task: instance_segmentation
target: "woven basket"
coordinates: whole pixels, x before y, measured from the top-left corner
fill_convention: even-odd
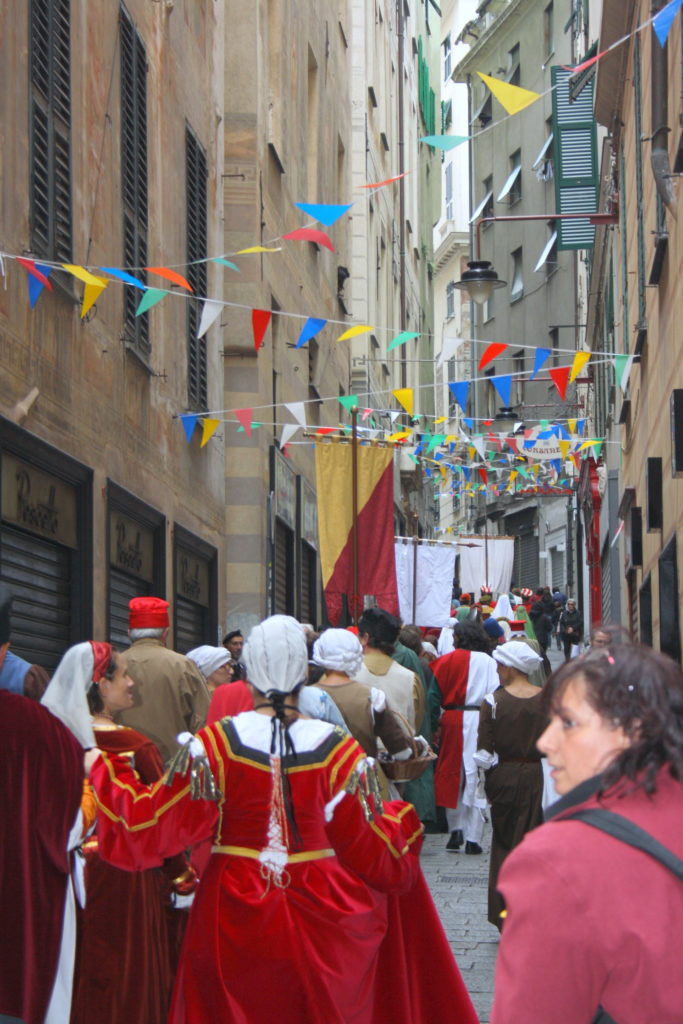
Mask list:
[[[382,770],[389,780],[396,783],[412,781],[420,777],[424,772],[430,763],[434,762],[437,757],[436,753],[430,748],[420,756],[400,761],[394,760],[387,754],[380,754],[378,760]]]

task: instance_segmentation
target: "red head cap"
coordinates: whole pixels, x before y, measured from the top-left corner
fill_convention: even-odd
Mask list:
[[[168,612],[169,604],[166,600],[155,597],[139,597],[129,600],[129,629],[165,628],[169,626],[169,616]]]

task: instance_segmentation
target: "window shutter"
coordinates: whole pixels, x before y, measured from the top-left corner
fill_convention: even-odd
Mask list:
[[[574,102],[569,101],[569,81],[572,73],[559,66],[553,66],[552,73],[553,135],[556,203],[557,213],[597,212],[598,182],[596,131],[593,110],[594,80],[589,81]],[[588,219],[577,218],[558,222],[558,250],[583,249],[593,247],[595,230]]]
[[[207,293],[207,198],[208,170],[206,156],[189,127],[186,131],[186,189],[188,282],[192,285],[195,296],[205,297]],[[197,301],[190,301],[187,306],[188,378],[188,401],[191,408],[207,409],[207,368],[206,337],[197,338],[202,304]]]

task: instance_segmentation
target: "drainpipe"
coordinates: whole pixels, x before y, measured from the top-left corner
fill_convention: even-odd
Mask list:
[[[397,0],[398,79],[398,174],[401,175],[399,182],[399,259],[400,281],[400,330],[406,330],[406,282],[405,259],[405,180],[402,176],[405,171],[404,108],[404,53],[405,37],[404,0]],[[407,365],[404,355],[401,359],[401,387],[407,387]]]
[[[668,126],[667,65],[668,44],[661,46],[653,28],[651,48],[651,108],[652,126],[651,149],[651,165],[658,193],[666,207],[673,213],[675,197],[668,152],[668,134],[670,130]],[[664,7],[664,0],[653,0],[651,15],[655,15]]]

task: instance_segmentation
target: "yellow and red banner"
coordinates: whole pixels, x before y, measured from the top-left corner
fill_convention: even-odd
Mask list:
[[[358,593],[354,595],[352,468],[352,444],[343,442],[316,443],[316,480],[321,569],[328,616],[333,625],[339,622],[343,606],[343,596],[347,595],[349,611],[362,612],[364,595],[373,595],[378,605],[395,614],[399,614],[394,553],[393,484],[393,449],[366,445],[357,447],[357,503]]]

